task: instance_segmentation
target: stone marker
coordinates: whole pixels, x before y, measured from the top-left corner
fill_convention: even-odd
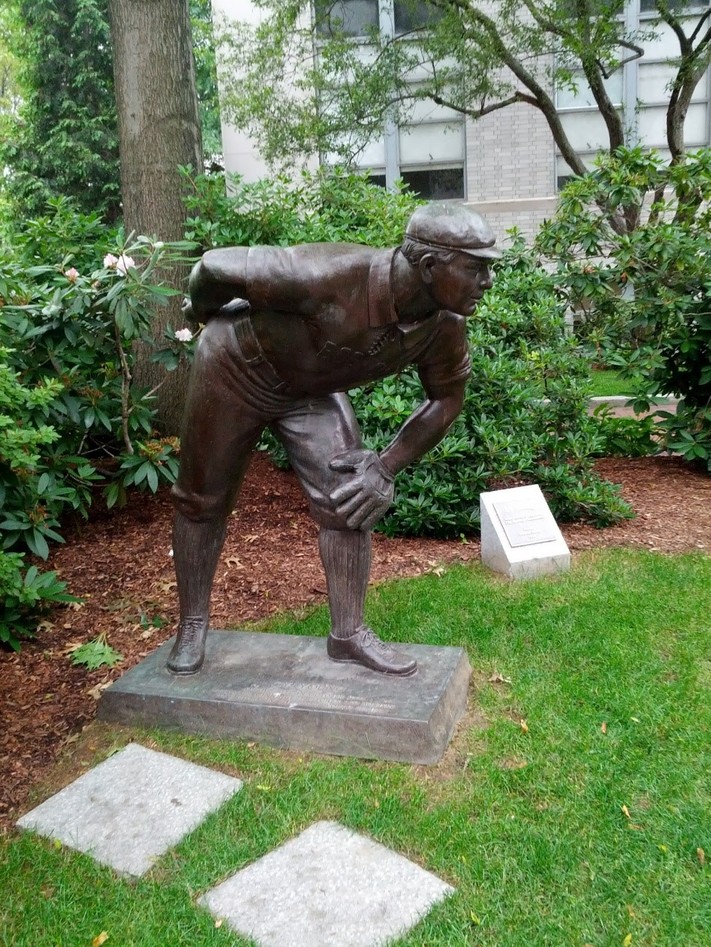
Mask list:
[[[138,876],[150,869],[156,859],[200,824],[206,816],[242,788],[242,782],[238,779],[135,744],[129,744],[21,818],[16,825],[56,839],[69,847],[88,854],[119,872]]]
[[[464,650],[456,647],[407,646],[407,652],[417,658],[418,672],[409,678],[381,674],[357,664],[330,661],[321,638],[252,632],[211,631],[207,638],[205,674],[178,677],[166,669],[166,657],[174,642],[167,642],[104,691],[97,710],[100,719],[131,725],[164,726],[194,733],[259,741],[273,746],[334,754],[432,764],[441,758],[456,724],[465,711],[470,667]]]
[[[480,498],[481,508],[481,560],[487,567],[513,578],[531,578],[569,570],[571,559],[569,550],[538,484],[482,493]]]
[[[254,939],[260,947],[375,947],[405,934],[432,906],[455,890],[435,876],[387,848],[336,823],[320,822],[311,826],[301,834],[247,867],[204,895],[199,901],[217,918],[224,918],[234,931]]]

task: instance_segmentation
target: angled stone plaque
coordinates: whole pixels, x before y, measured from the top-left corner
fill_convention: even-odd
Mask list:
[[[513,578],[531,578],[568,570],[571,562],[570,552],[539,486],[531,485],[481,494],[481,561],[493,570]]]
[[[342,755],[430,764],[439,761],[461,716],[465,713],[470,666],[462,648],[409,645],[400,647],[418,661],[418,671],[412,678],[381,674],[356,664],[335,662],[327,657],[325,639],[242,631],[211,631],[208,636],[204,671],[194,676],[176,676],[166,669],[166,656],[172,646],[172,639],[124,675],[103,693],[97,713],[101,719],[130,725],[161,726],[218,737],[232,737],[262,742],[273,746]]]

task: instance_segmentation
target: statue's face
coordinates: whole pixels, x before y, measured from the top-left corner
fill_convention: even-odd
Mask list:
[[[430,293],[440,307],[464,315],[471,314],[484,293],[492,284],[492,277],[488,262],[465,253],[458,253],[453,261],[447,264],[436,261],[430,269]]]

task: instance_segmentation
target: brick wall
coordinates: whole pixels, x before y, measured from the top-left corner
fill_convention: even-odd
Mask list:
[[[535,233],[544,218],[551,216],[557,204],[554,184],[555,162],[554,144],[547,123],[538,110],[526,104],[519,104],[496,111],[475,122],[468,120],[466,128],[466,162],[467,200],[487,217],[501,241],[507,228],[516,226],[529,237]]]

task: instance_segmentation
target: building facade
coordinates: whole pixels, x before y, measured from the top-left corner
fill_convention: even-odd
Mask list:
[[[384,128],[382,137],[366,147],[357,164],[382,185],[401,177],[414,191],[429,199],[459,199],[471,204],[485,214],[498,234],[514,226],[530,237],[555,210],[558,193],[571,172],[556,147],[542,112],[527,104],[512,105],[474,121],[433,103],[419,102],[408,126]],[[669,63],[679,52],[678,40],[669,26],[655,25],[656,36],[645,41],[643,58],[631,58],[607,80],[608,94],[624,118],[628,144],[641,143],[666,153],[665,119],[669,96],[668,85],[676,69]],[[584,81],[579,82],[577,91],[561,90],[556,93],[556,102],[566,133],[586,164],[591,165],[598,150],[609,146],[604,122]],[[353,36],[365,35],[374,25],[387,35],[398,35],[414,26],[412,8],[393,0],[337,0],[331,6],[343,27]],[[249,181],[268,173],[249,136],[223,125],[224,158],[227,171],[240,173]],[[691,148],[711,145],[711,69],[697,86],[685,122],[685,144]],[[654,18],[654,0],[627,0],[624,16],[628,29],[645,28]],[[214,6],[233,19],[253,21],[260,15],[249,0],[213,0]],[[693,0],[683,8],[687,23],[697,22],[711,0]],[[421,16],[426,16],[426,6],[420,3]]]

